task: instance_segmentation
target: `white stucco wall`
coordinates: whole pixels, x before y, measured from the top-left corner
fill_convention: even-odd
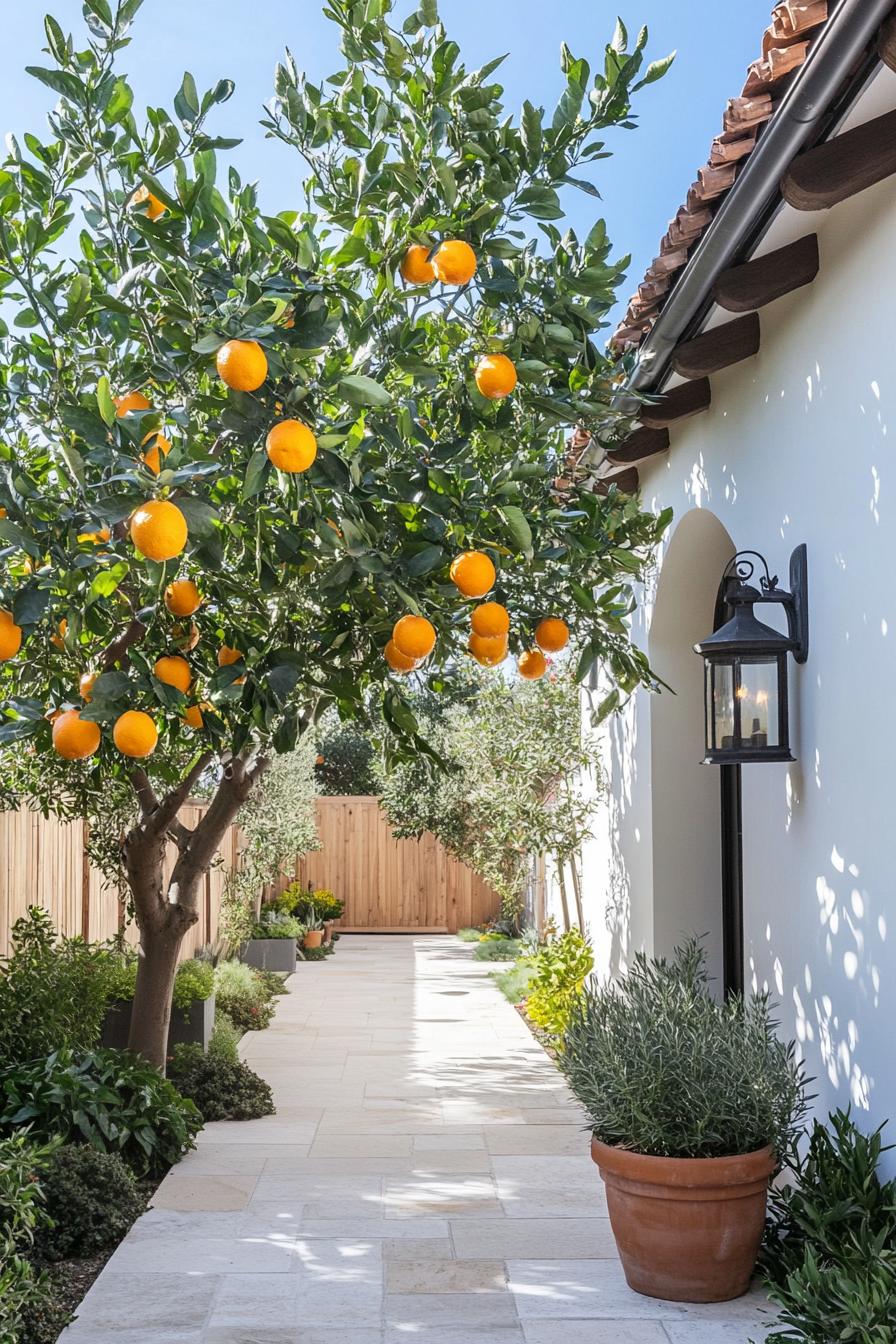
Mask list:
[[[745,924],[748,983],[769,987],[781,1006],[782,1030],[800,1042],[823,1109],[853,1101],[875,1123],[896,1115],[896,676],[896,463],[890,461],[896,447],[896,180],[891,179],[820,216],[808,217],[802,231],[818,230],[822,268],[815,282],[763,309],[759,356],[712,377],[712,410],[673,428],[671,454],[641,466],[644,504],[676,511],[666,555],[674,554],[677,530],[690,510],[711,510],[737,547],[761,550],[786,587],[790,551],[800,542],[808,543],[811,649],[808,664],[790,673],[794,765],[745,766],[743,773]],[[643,693],[606,732],[611,795],[585,855],[587,912],[602,971],[615,971],[638,946],[666,951],[670,935],[718,910],[711,870],[720,832],[715,787],[695,782],[702,743],[702,723],[675,735],[668,707]],[[676,559],[677,583],[692,575],[695,597],[681,606],[681,649],[689,648],[702,604],[709,633],[719,570],[703,534]],[[702,674],[699,658],[671,657],[675,676],[694,679],[679,711],[686,717]],[[678,862],[710,887],[688,896],[662,874]],[[636,637],[647,647],[658,585],[654,582],[636,621]],[[665,617],[661,657],[668,659],[675,614]],[[664,752],[651,747],[660,721],[662,715]]]

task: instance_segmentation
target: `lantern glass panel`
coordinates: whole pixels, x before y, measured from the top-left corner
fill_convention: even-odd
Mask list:
[[[741,738],[744,747],[761,748],[779,746],[778,679],[778,659],[753,661],[743,661],[741,665],[740,684],[737,691],[741,714]]]
[[[706,667],[708,738],[707,746],[711,750],[719,750],[730,749],[734,744],[735,718],[734,671],[732,664],[709,662]]]

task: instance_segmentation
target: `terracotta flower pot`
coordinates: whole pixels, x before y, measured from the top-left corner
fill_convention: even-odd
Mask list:
[[[303,946],[307,948],[319,948],[322,944],[324,932],[322,928],[317,930],[310,930],[305,933],[303,941]]]
[[[731,1300],[749,1289],[764,1227],[769,1181],[776,1164],[771,1147],[743,1155],[701,1159],[652,1157],[592,1140],[592,1156],[605,1182],[610,1220],[628,1284],[635,1291],[654,1298],[698,1303]]]

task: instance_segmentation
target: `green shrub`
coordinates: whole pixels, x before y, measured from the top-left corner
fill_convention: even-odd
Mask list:
[[[214,972],[216,1008],[228,1016],[236,1027],[243,1031],[264,1029],[270,1024],[274,1013],[273,995],[264,979],[252,967],[237,961],[227,961],[218,964]]]
[[[513,1004],[518,1004],[526,998],[535,973],[535,967],[530,959],[521,959],[512,967],[508,970],[503,972],[493,972],[492,977],[503,995]]]
[[[295,882],[277,899],[290,900],[289,909],[296,917],[305,923],[312,917],[324,922],[341,918],[344,912],[344,902],[335,896],[331,889],[304,887],[300,882]]]
[[[710,1157],[745,1154],[772,1144],[780,1159],[787,1156],[806,1110],[805,1081],[793,1047],[778,1039],[767,996],[734,997],[721,1004],[710,995],[703,948],[695,939],[677,950],[672,961],[654,961],[639,953],[627,975],[602,987],[590,983],[573,1006],[559,1061],[572,1089],[589,1114],[594,1136],[606,1143],[624,1146],[640,1153],[673,1157]]]
[[[226,1013],[217,1011],[208,1047],[208,1052],[226,1059],[235,1060],[239,1058],[238,1051],[238,1045],[243,1033],[239,1031]]]
[[[214,991],[214,974],[212,965],[205,959],[194,958],[183,962],[178,966],[175,978],[173,994],[173,1007],[187,1013],[194,1002],[207,1000]],[[105,952],[104,975],[108,1000],[132,1000],[135,995],[138,964],[138,959],[136,955]]]
[[[341,918],[344,913],[344,902],[336,896],[331,889],[316,889],[312,892],[311,899],[320,919],[325,922]]]
[[[139,1174],[163,1172],[193,1145],[193,1137],[202,1125],[198,1113],[155,1068],[125,1051],[106,1049],[75,1056],[69,1051],[57,1051],[42,1060],[12,1067],[0,1074],[0,1133],[26,1124],[40,1141],[57,1136],[69,1142],[86,1142],[98,1150],[118,1153]]]
[[[252,937],[256,939],[285,939],[289,938],[300,939],[304,936],[305,928],[301,922],[290,915],[286,915],[275,912],[264,913],[262,917],[253,927]]]
[[[457,937],[464,942],[475,943],[479,942],[482,935],[482,930],[478,928],[463,928],[458,930]]]
[[[275,996],[289,995],[289,990],[286,984],[284,973],[273,971],[263,968],[253,968],[270,995]]]
[[[241,1060],[228,1058],[219,1052],[202,1053],[200,1046],[177,1046],[169,1070],[169,1075],[182,1094],[192,1100],[206,1122],[222,1120],[249,1120],[275,1113],[270,1086]]]
[[[82,1257],[116,1245],[143,1211],[146,1202],[140,1191],[131,1168],[115,1153],[99,1151],[84,1144],[67,1144],[55,1151],[40,1177],[46,1211],[52,1223],[39,1229],[35,1242],[36,1253],[41,1260],[50,1262],[75,1256]]]
[[[884,1148],[880,1129],[867,1136],[857,1129],[848,1112],[838,1111],[829,1118],[830,1129],[816,1120],[804,1157],[792,1153],[785,1175],[787,1183],[773,1190],[770,1199],[770,1228],[763,1254],[762,1266],[771,1298],[782,1308],[781,1329],[768,1338],[788,1344],[827,1344],[831,1340],[853,1341],[857,1344],[889,1344],[896,1319],[896,1180],[881,1181],[878,1168]]]
[[[107,993],[105,971],[108,955],[104,949],[89,946],[79,939],[58,938],[47,911],[33,907],[13,925],[11,955],[0,967],[0,1059],[3,1065],[45,1057],[50,1051],[63,1047],[74,1050],[89,1049],[99,1042],[105,1011]]]
[[[4,1344],[14,1344],[22,1338],[23,1319],[28,1309],[49,1301],[50,1285],[33,1267],[29,1259],[35,1236],[46,1220],[40,1177],[55,1148],[54,1143],[46,1146],[33,1143],[27,1135],[20,1134],[0,1139],[0,1341]]]
[[[534,959],[534,973],[528,988],[526,1014],[532,1022],[550,1035],[560,1049],[563,1035],[569,1023],[572,1008],[582,994],[585,982],[593,968],[593,952],[589,944],[578,929],[572,929],[541,947]]]
[[[476,945],[473,955],[475,960],[492,961],[514,961],[520,956],[521,946],[519,939],[511,939],[503,938],[492,938],[486,941],[481,941]]]
[[[323,961],[331,954],[331,949],[322,945],[318,947],[302,947],[299,951],[300,959],[307,961]]]

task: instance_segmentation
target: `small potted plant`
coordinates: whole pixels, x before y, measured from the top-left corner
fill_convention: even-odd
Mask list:
[[[344,910],[344,902],[337,898],[331,889],[318,889],[313,892],[311,901],[318,916],[322,921],[324,930],[323,945],[328,946],[333,942],[333,931],[335,922],[342,917]]]
[[[318,948],[322,945],[324,934],[324,925],[314,905],[310,903],[304,918],[305,931],[302,945],[306,948]]]
[[[191,959],[180,964],[175,977],[168,1040],[168,1052],[177,1044],[195,1044],[207,1051],[214,1024],[215,1010],[214,975],[212,966],[203,960]],[[104,1047],[126,1049],[129,1036],[138,960],[136,956],[120,956],[114,953],[110,958],[107,969],[108,999],[101,1043]]]
[[[253,929],[251,938],[241,946],[240,959],[249,965],[260,969],[291,973],[296,969],[296,945],[305,935],[305,927],[300,921],[289,915],[281,914],[276,908],[266,907]]]
[[[793,1046],[778,1039],[767,996],[733,997],[722,1003],[711,996],[703,949],[694,939],[676,951],[672,961],[654,961],[639,953],[626,976],[602,986],[590,982],[573,1007],[558,1063],[590,1118],[593,1158],[604,1178],[611,1224],[630,1288],[647,1296],[687,1302],[727,1301],[748,1291],[765,1223],[769,1181],[792,1148],[807,1108],[804,1076]]]

